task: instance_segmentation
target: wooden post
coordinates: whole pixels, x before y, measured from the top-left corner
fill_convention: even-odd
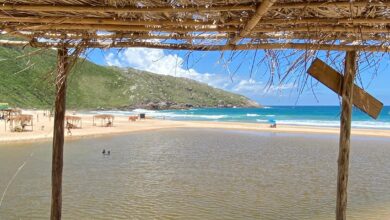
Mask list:
[[[340,121],[340,132],[339,147],[338,170],[337,193],[336,216],[336,220],[346,220],[347,194],[348,173],[349,165],[350,138],[351,128],[352,108],[353,92],[354,80],[357,67],[357,51],[346,52],[345,66],[345,70],[343,83],[342,90],[342,109]]]
[[[62,182],[63,160],[64,131],[64,120],[66,104],[66,88],[68,71],[69,71],[68,51],[65,47],[61,49],[58,49],[57,60],[57,68],[56,87],[55,110],[54,122],[53,137],[52,167],[52,189],[51,212],[51,220],[61,220],[62,198]]]

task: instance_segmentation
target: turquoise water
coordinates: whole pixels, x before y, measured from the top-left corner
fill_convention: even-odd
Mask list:
[[[150,116],[158,118],[162,118],[174,120],[194,120],[217,121],[246,122],[263,123],[267,123],[271,120],[276,120],[277,124],[296,125],[335,127],[339,126],[340,106],[269,106],[271,107],[257,108],[207,108],[183,110],[167,110],[157,111],[138,109],[131,111],[110,111],[111,114],[123,115],[127,115],[139,113],[145,113]],[[353,109],[353,121],[352,126],[358,128],[390,129],[390,106],[385,106],[377,120],[371,118],[364,113],[357,109]]]

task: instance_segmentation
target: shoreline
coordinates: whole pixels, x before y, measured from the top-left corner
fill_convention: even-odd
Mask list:
[[[157,119],[138,120],[134,122],[128,120],[128,116],[115,116],[113,127],[106,127],[92,126],[92,114],[80,114],[76,115],[82,118],[82,129],[72,129],[72,135],[68,135],[65,129],[65,140],[75,140],[83,138],[89,138],[114,135],[135,132],[165,129],[196,128],[202,129],[203,128],[232,130],[251,131],[278,133],[318,134],[339,134],[339,128],[333,127],[305,126],[279,125],[275,128],[270,128],[268,124],[241,122],[226,122],[204,121],[180,121]],[[4,120],[0,121],[0,144],[42,142],[52,140],[53,126],[54,120],[44,115],[43,111],[35,110],[37,111],[24,111],[24,113],[34,115],[34,131],[22,132],[12,132],[5,127]],[[385,138],[390,137],[390,130],[378,129],[369,129],[357,128],[352,130],[352,136],[357,136],[380,137]],[[71,111],[66,114],[71,116]]]

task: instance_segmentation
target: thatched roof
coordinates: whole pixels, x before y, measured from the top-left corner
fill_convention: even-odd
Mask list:
[[[110,120],[114,119],[114,116],[113,115],[105,114],[101,114],[97,115],[92,116],[97,119],[101,119],[106,120],[106,119]]]
[[[81,117],[75,116],[65,116],[64,120],[65,118],[65,121],[80,121],[83,119]]]
[[[0,16],[1,24],[0,28],[3,32],[25,38],[25,42],[37,47],[57,46],[65,42],[68,47],[76,46],[105,48],[106,47],[144,47],[174,49],[205,50],[278,49],[282,48],[305,49],[385,51],[389,49],[388,42],[390,38],[390,2],[384,1],[329,1],[265,0],[261,1],[247,0],[182,0],[168,1],[150,0],[146,1],[120,0],[107,0],[103,1],[91,0],[0,0]],[[6,45],[12,42],[2,40],[0,44]]]
[[[33,120],[33,115],[13,115],[15,116],[10,116],[9,119],[10,121],[14,121],[29,122]]]
[[[20,109],[14,108],[10,108],[8,109],[4,109],[1,111],[8,112],[10,114],[14,114],[15,115],[23,113],[22,112],[22,110]]]

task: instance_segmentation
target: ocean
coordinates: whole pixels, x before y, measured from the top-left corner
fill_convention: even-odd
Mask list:
[[[132,111],[103,111],[106,113],[117,115],[130,115],[142,113],[146,113],[147,116],[151,116],[156,118],[174,120],[189,120],[214,121],[237,122],[262,123],[268,123],[273,120],[278,124],[289,125],[304,126],[339,127],[340,107],[338,106],[267,106],[263,108],[200,108],[184,110],[163,110],[157,111],[141,109],[136,109]],[[363,112],[358,109],[354,108],[353,113],[353,118],[352,127],[359,128],[382,129],[390,129],[390,106],[385,106],[382,110],[380,115],[377,120],[371,118]]]

